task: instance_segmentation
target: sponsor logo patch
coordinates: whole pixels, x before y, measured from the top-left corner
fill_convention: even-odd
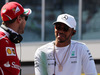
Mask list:
[[[18,6],[15,11],[15,14],[19,12],[20,10]]]
[[[20,70],[20,66],[15,63],[17,62],[11,62],[10,64],[8,60],[4,65],[4,67],[10,67],[15,68],[19,70]]]
[[[7,56],[16,56],[15,49],[11,47],[6,47],[6,52]]]
[[[3,8],[2,13],[5,13],[6,12],[6,8]]]
[[[9,61],[8,61],[3,65],[6,67],[10,67]]]
[[[49,53],[51,54],[48,54],[47,60],[54,60],[54,56],[53,53]]]
[[[38,58],[36,56],[34,60],[35,65],[33,66],[38,67],[39,67],[39,65]]]
[[[88,56],[89,56],[89,60],[93,60],[92,56],[89,50],[87,50]]]
[[[62,18],[63,20],[67,20],[68,18],[67,14],[66,16],[65,14]]]

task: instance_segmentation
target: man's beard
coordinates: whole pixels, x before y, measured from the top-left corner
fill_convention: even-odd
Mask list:
[[[71,34],[64,40],[62,40],[58,39],[59,44],[60,43],[63,43],[67,41],[69,42],[69,40],[71,36]],[[65,35],[65,37],[66,37],[66,36]]]
[[[63,40],[58,40],[59,43],[63,43],[67,40],[61,41]]]

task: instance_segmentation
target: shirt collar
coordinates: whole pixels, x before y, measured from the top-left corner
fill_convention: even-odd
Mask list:
[[[9,37],[10,34],[0,27],[0,31],[4,32],[7,37]],[[16,32],[12,29],[8,27],[7,28],[13,33],[19,34]]]
[[[19,34],[16,32],[12,29],[8,27],[9,30],[13,33]]]

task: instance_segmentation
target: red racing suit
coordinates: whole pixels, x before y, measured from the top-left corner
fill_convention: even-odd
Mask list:
[[[16,52],[16,48],[14,43],[10,41],[8,37],[10,35],[8,33],[1,28],[0,29],[0,75],[18,75],[20,71],[20,62]]]

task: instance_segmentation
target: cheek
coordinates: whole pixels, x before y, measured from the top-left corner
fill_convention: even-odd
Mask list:
[[[22,22],[20,26],[20,28],[22,31],[25,27],[26,22]]]
[[[25,27],[26,23],[25,19],[22,23],[23,29]]]
[[[25,29],[26,21],[24,25],[23,25]]]
[[[57,30],[55,28],[55,37],[57,37]]]
[[[26,26],[26,22],[25,20],[25,24]]]

